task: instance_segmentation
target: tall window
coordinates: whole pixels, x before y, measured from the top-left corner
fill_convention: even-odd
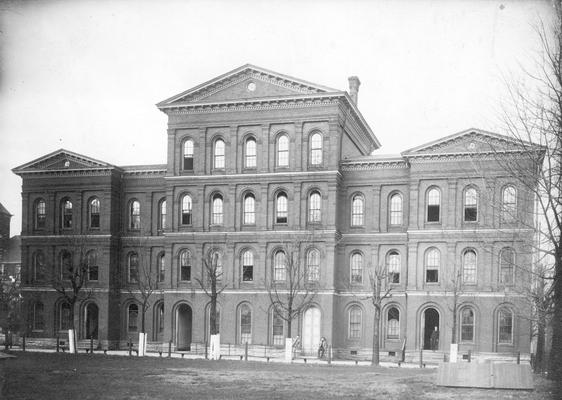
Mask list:
[[[165,229],[166,223],[166,216],[167,212],[166,205],[166,199],[162,199],[160,202],[159,207],[159,215],[158,226],[158,230],[162,231]]]
[[[191,255],[189,251],[187,250],[183,250],[180,254],[179,258],[180,268],[180,280],[183,281],[191,281]]]
[[[189,171],[193,170],[194,160],[193,156],[194,154],[194,149],[193,142],[190,138],[184,142],[183,151],[183,169]]]
[[[388,308],[387,317],[387,331],[386,335],[387,339],[398,339],[400,335],[400,314],[399,310],[395,307]]]
[[[65,228],[72,228],[73,210],[73,205],[71,201],[67,199],[66,199],[62,201],[62,227]]]
[[[211,223],[214,225],[222,225],[223,223],[223,199],[221,195],[216,193],[213,197],[212,202],[212,216]]]
[[[277,140],[277,166],[285,167],[289,165],[289,140],[287,135],[280,135]]]
[[[130,202],[129,219],[129,228],[133,230],[139,230],[140,228],[141,223],[140,218],[140,203],[138,200],[134,200]]]
[[[426,277],[425,281],[428,283],[434,283],[439,282],[440,256],[440,253],[438,249],[434,248],[430,248],[426,253],[425,262]]]
[[[276,202],[276,223],[287,223],[288,219],[288,200],[287,195],[283,192],[282,192],[277,195]]]
[[[309,199],[309,223],[319,223],[321,220],[321,198],[320,194],[316,191],[315,191],[310,194]]]
[[[133,252],[134,253],[129,253],[128,258],[128,268],[127,281],[130,283],[134,283],[138,281],[138,276],[139,270],[138,272],[139,264],[139,258],[137,253]]]
[[[360,307],[355,305],[350,308],[349,313],[349,324],[348,337],[351,339],[358,339],[361,337],[362,323],[362,311]]]
[[[502,203],[501,212],[503,220],[512,220],[516,218],[517,214],[517,192],[514,186],[509,186],[503,187],[502,196]]]
[[[499,331],[498,338],[498,342],[502,344],[511,344],[513,341],[513,313],[508,309],[504,309],[499,310],[498,317],[498,327]]]
[[[86,257],[87,271],[87,277],[89,281],[98,281],[99,277],[98,276],[98,270],[99,270],[98,266],[97,253],[95,250],[92,250],[87,253]]]
[[[352,226],[360,226],[364,224],[364,200],[362,195],[356,194],[352,200],[352,215],[351,222]]]
[[[478,194],[475,188],[469,188],[465,191],[464,198],[464,222],[476,222],[478,218]]]
[[[182,197],[181,206],[181,224],[184,225],[191,225],[192,223],[192,199],[190,195],[185,195]]]
[[[257,164],[257,151],[256,140],[251,137],[246,140],[245,145],[245,161],[244,166],[247,168],[255,168]]]
[[[164,303],[162,302],[156,306],[156,321],[155,326],[157,333],[158,334],[162,334],[164,330]]]
[[[39,302],[34,302],[30,309],[30,314],[29,319],[33,331],[43,331],[45,326],[44,321],[44,307],[43,303]]]
[[[461,330],[460,338],[461,342],[473,342],[474,338],[474,312],[471,308],[467,307],[462,309],[460,314],[461,322],[460,326]]]
[[[351,255],[351,283],[361,284],[363,279],[363,257],[361,253],[356,252]]]
[[[33,280],[39,282],[44,281],[45,279],[45,260],[44,255],[42,251],[38,251],[34,253],[33,262]]]
[[[274,254],[274,280],[277,281],[285,281],[286,277],[286,255],[284,251],[280,250]]]
[[[42,199],[38,199],[35,205],[35,228],[37,229],[41,229],[45,228],[46,224],[46,204],[44,200]]]
[[[63,301],[59,303],[58,312],[58,331],[65,331],[69,330],[72,325],[71,322],[71,305],[67,302]]]
[[[243,252],[242,257],[242,280],[246,282],[250,282],[253,281],[254,258],[253,252],[249,250],[247,250]]]
[[[394,193],[390,198],[390,225],[402,225],[403,221],[403,207],[402,196],[398,193]]]
[[[94,198],[92,199],[91,199],[88,206],[89,210],[89,227],[92,228],[99,228],[100,226],[100,203],[99,199],[95,198]]]
[[[314,133],[310,139],[310,163],[313,165],[318,165],[322,163],[322,135],[318,133]]]
[[[214,168],[217,169],[224,169],[225,167],[225,143],[222,139],[218,139],[215,141],[214,148]]]
[[[252,334],[252,313],[250,308],[247,304],[243,304],[240,308],[240,344],[245,344],[246,343],[251,344]]]
[[[272,308],[272,337],[274,346],[280,346],[284,345],[284,320],[276,313],[274,308]]]
[[[255,225],[255,198],[253,194],[246,194],[244,198],[243,205],[243,223],[246,225]]]
[[[60,270],[60,274],[59,276],[61,280],[69,280],[73,277],[74,269],[73,271],[72,254],[64,249],[60,254],[59,266]]]
[[[137,304],[130,304],[128,307],[127,317],[128,321],[127,322],[128,332],[130,333],[137,332],[138,330],[138,315],[139,311],[138,306]]]
[[[505,248],[501,250],[500,257],[500,283],[504,284],[509,285],[513,284],[514,280],[514,270],[515,256],[514,251],[510,248]]]
[[[165,255],[166,254],[162,253],[158,256],[158,282],[164,282],[165,280],[165,269],[166,271],[165,264]]]
[[[401,263],[400,254],[395,251],[390,251],[387,255],[387,269],[389,276],[389,282],[396,284],[400,283],[400,277]]]
[[[440,191],[436,188],[432,188],[428,191],[427,198],[427,222],[440,222],[440,206],[441,200]]]
[[[473,284],[476,283],[476,275],[477,259],[475,251],[471,249],[464,251],[462,258],[462,279],[463,283]]]
[[[307,254],[306,273],[306,280],[310,282],[315,282],[319,281],[320,257],[320,253],[318,249],[310,249]]]

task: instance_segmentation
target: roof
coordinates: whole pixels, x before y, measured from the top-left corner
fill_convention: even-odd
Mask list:
[[[2,214],[12,216],[12,215],[0,202],[0,214]]]
[[[8,246],[3,258],[2,263],[21,263],[21,236],[17,235],[10,238],[8,242]]]

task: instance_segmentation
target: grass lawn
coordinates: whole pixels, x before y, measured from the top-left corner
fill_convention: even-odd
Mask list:
[[[76,399],[80,400],[93,399],[279,399],[430,399],[434,400],[445,399],[551,399],[547,383],[541,379],[536,381],[537,390],[532,392],[476,389],[454,389],[435,386],[436,369],[376,368],[360,366],[292,365],[272,363],[233,361],[215,361],[157,358],[149,357],[145,358],[101,355],[17,352],[17,358],[0,360],[0,399]]]

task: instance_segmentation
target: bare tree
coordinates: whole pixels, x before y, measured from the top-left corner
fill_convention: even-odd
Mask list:
[[[0,284],[0,310],[4,316],[2,319],[2,330],[5,332],[13,332],[20,331],[22,327],[22,297],[17,278],[11,277],[1,279]]]

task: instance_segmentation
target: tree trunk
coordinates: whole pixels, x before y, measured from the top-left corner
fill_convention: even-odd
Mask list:
[[[293,311],[289,301],[289,304],[287,318],[287,333],[286,337],[289,338],[293,337],[292,336],[292,313]]]
[[[452,327],[452,335],[451,344],[456,344],[457,342],[457,301],[455,301],[453,305],[453,309],[452,322],[453,320]]]
[[[372,355],[372,366],[379,366],[379,349],[380,351],[379,340],[380,311],[376,306],[375,309],[373,323],[373,332]]]
[[[552,343],[549,360],[549,377],[560,385],[562,386],[562,251],[559,247],[555,255],[554,301],[554,314],[552,320]]]
[[[211,335],[215,335],[219,333],[216,326],[216,299],[217,301],[216,295],[212,295],[211,297],[210,310],[210,333]]]
[[[544,372],[545,368],[544,364],[545,346],[546,322],[544,312],[539,311],[539,316],[537,324],[537,342],[536,349],[535,360],[534,373],[540,373]]]

